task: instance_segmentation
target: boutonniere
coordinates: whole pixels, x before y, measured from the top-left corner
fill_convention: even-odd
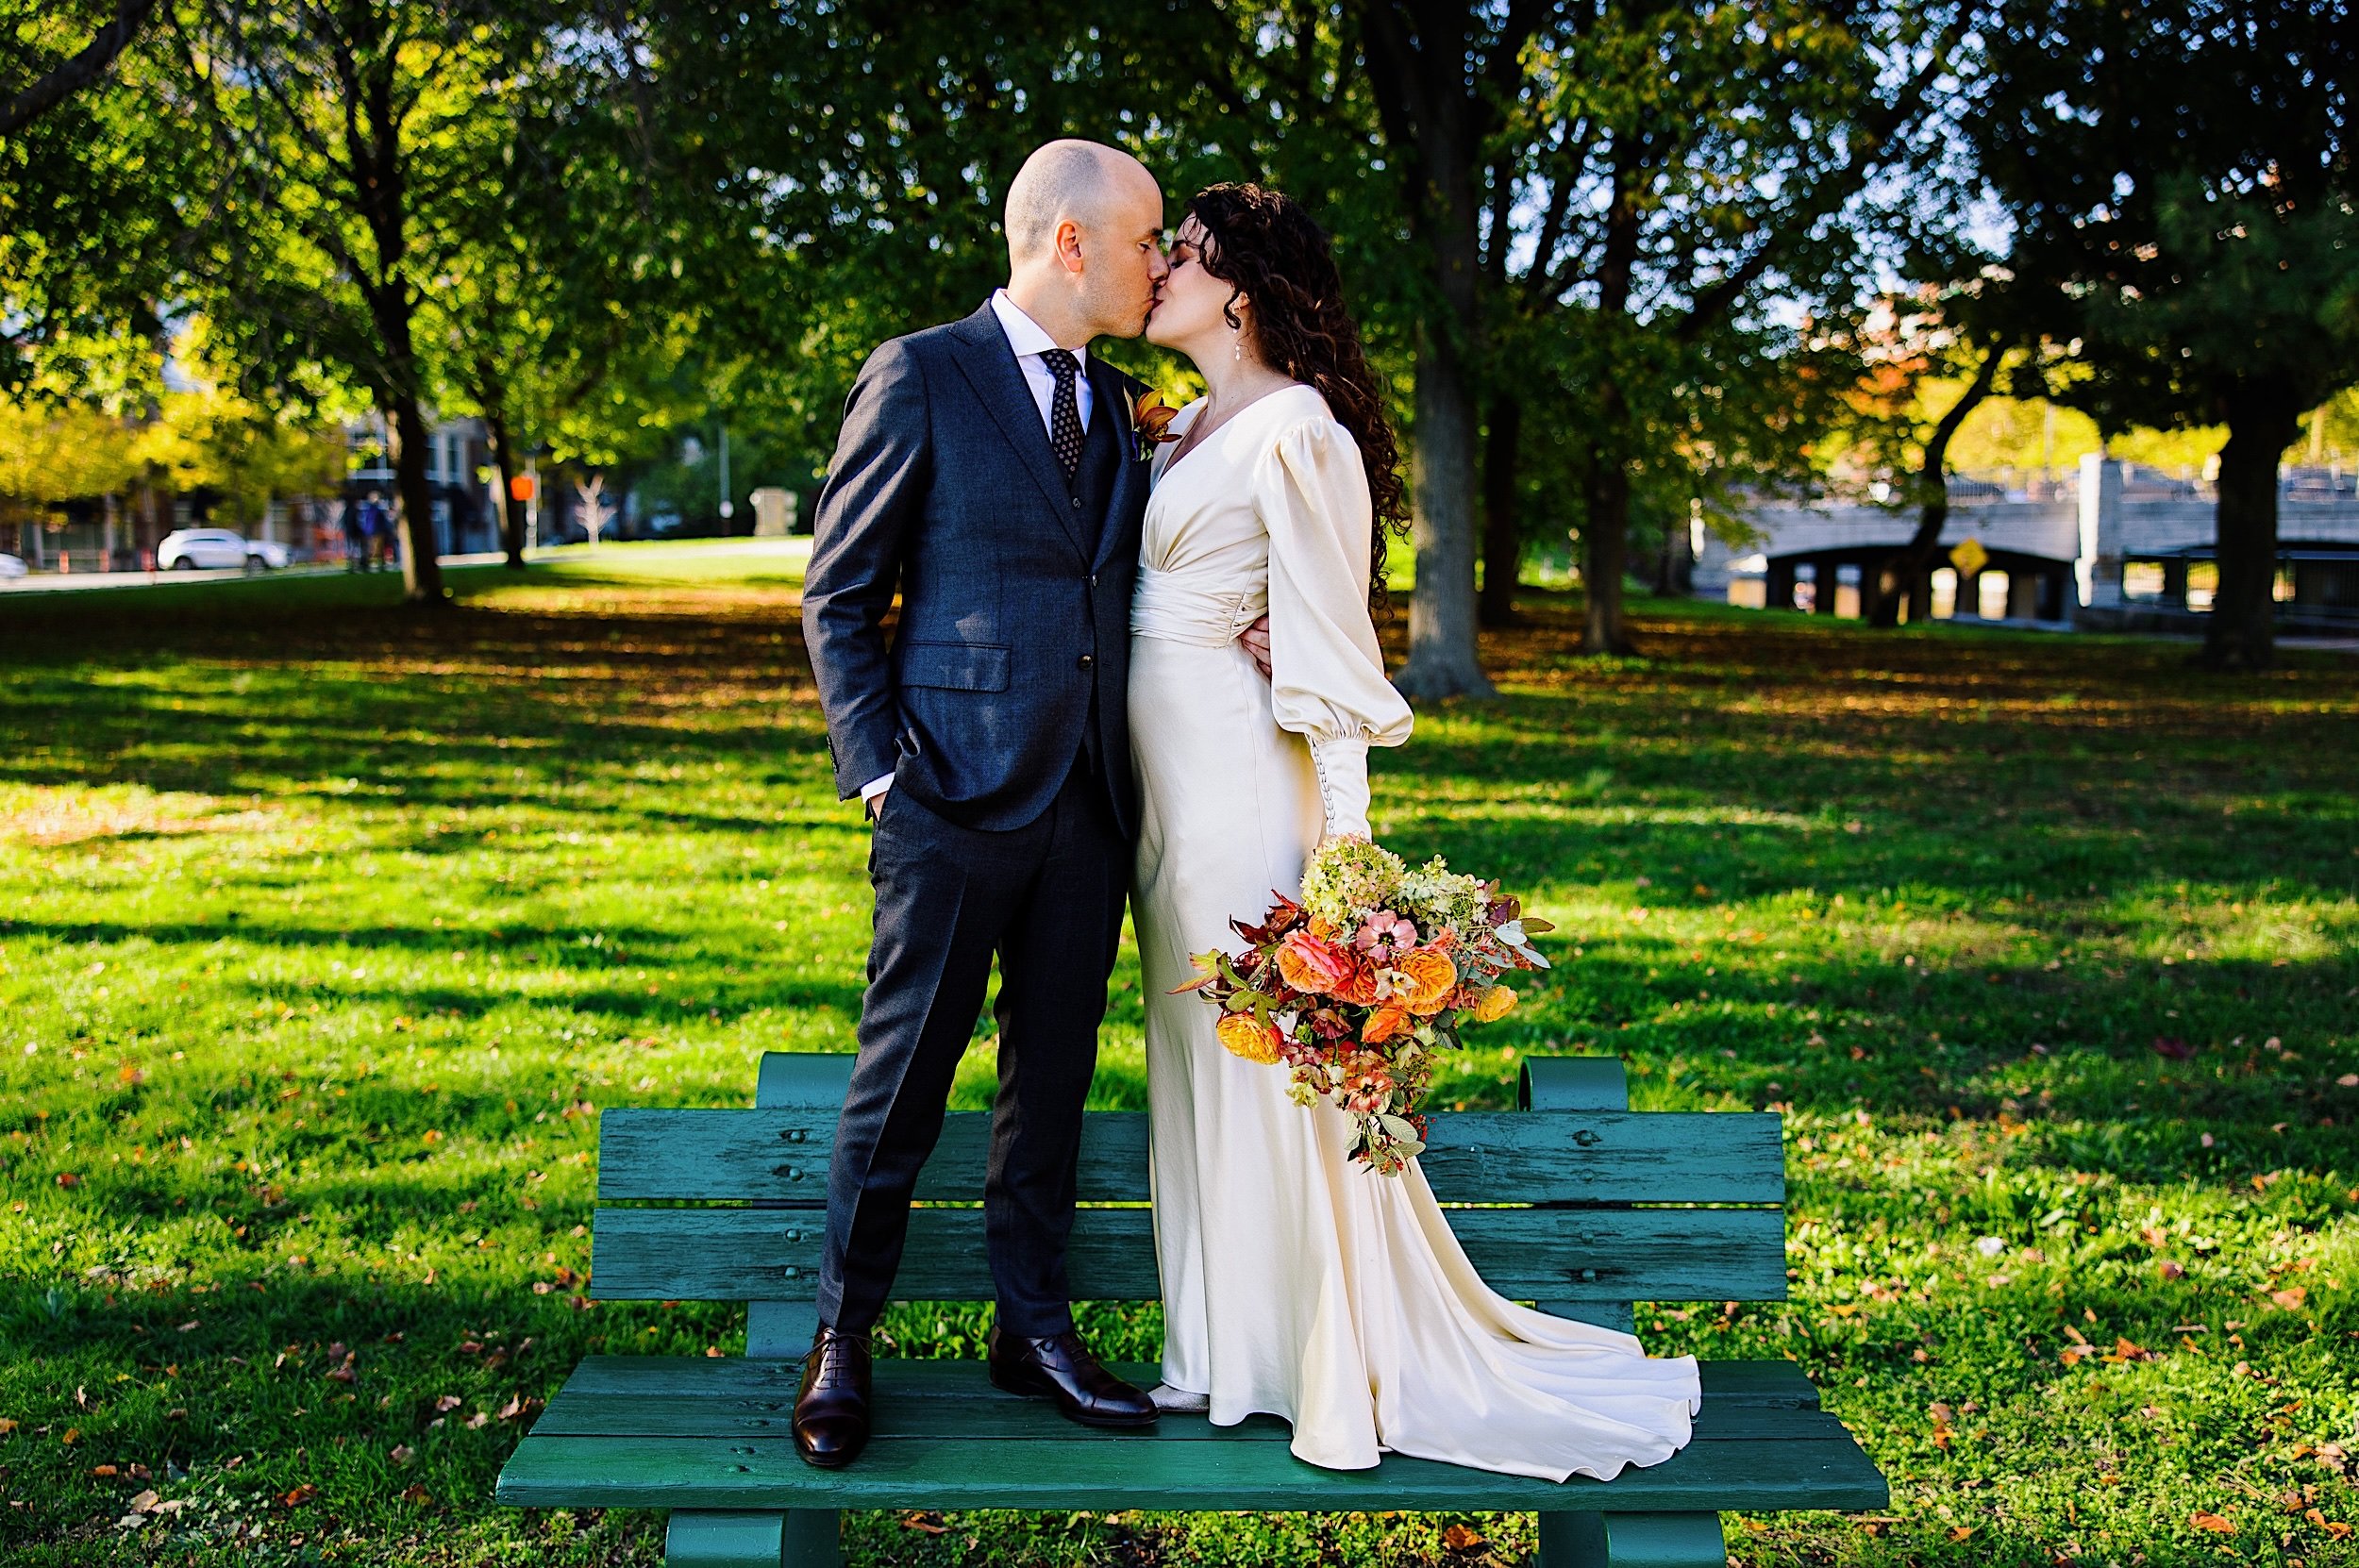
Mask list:
[[[1152,457],[1155,446],[1180,439],[1168,428],[1179,410],[1164,403],[1159,391],[1149,388],[1135,399],[1132,409],[1133,433],[1136,439],[1136,456],[1139,460],[1146,460]]]

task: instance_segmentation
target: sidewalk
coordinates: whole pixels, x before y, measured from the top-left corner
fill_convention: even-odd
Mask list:
[[[33,573],[20,578],[0,579],[0,596],[19,592],[112,590],[179,586],[243,580],[272,580],[347,575],[347,567],[341,560],[300,563],[273,571],[250,573],[241,568],[198,569],[159,572]],[[693,557],[708,559],[749,555],[791,554],[809,547],[808,535],[707,541],[615,541],[597,546],[576,544],[543,547],[528,554],[528,563],[575,562],[597,559],[603,551],[633,561]],[[507,557],[494,551],[441,556],[440,564],[446,569],[500,566]],[[396,567],[380,567],[378,575],[400,575]]]

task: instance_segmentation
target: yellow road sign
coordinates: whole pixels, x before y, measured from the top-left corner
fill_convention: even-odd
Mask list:
[[[1988,552],[1976,539],[1969,537],[1949,551],[1949,559],[1962,576],[1971,577],[1979,574],[1991,559]]]

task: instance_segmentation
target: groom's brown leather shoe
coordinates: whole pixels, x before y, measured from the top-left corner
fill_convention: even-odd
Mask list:
[[[840,1468],[850,1463],[862,1449],[870,1431],[871,1346],[867,1335],[840,1333],[822,1324],[805,1359],[799,1393],[794,1408],[792,1426],[797,1453],[808,1462],[823,1468]]]
[[[1061,1414],[1081,1425],[1118,1428],[1153,1426],[1160,1412],[1145,1393],[1107,1372],[1073,1330],[1044,1338],[1003,1336],[995,1324],[987,1343],[990,1382],[1007,1393],[1053,1400]]]

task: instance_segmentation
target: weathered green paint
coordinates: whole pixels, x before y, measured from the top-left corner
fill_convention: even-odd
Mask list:
[[[752,1507],[1090,1509],[1207,1510],[1541,1510],[1600,1506],[1609,1491],[1617,1507],[1642,1511],[1882,1508],[1888,1496],[1882,1479],[1848,1436],[1697,1442],[1658,1466],[1625,1470],[1611,1486],[1577,1477],[1561,1485],[1394,1455],[1371,1470],[1340,1472],[1307,1465],[1273,1443],[1161,1442],[1150,1433],[1125,1436],[1078,1431],[1055,1439],[873,1439],[857,1462],[840,1472],[818,1471],[797,1458],[791,1439],[528,1436],[510,1457],[498,1483],[501,1501],[525,1506],[727,1509]]]
[[[732,1358],[602,1355],[584,1358],[560,1392],[560,1400],[575,1394],[790,1401],[798,1386],[800,1368],[795,1361]],[[977,1361],[887,1357],[876,1361],[876,1386],[880,1392],[880,1420],[890,1419],[891,1410],[916,1402],[940,1400],[981,1409],[1047,1410],[1050,1407],[991,1389]],[[1762,1361],[1702,1361],[1698,1367],[1707,1406],[1747,1404],[1798,1410],[1819,1409],[1819,1393],[1798,1364],[1783,1360]],[[1147,1363],[1111,1363],[1116,1375],[1135,1382],[1155,1373]]]
[[[1467,1112],[1436,1116],[1420,1169],[1444,1203],[1596,1204],[1658,1203],[1780,1204],[1784,1196],[1780,1119],[1765,1113],[1566,1111],[1539,1115],[1523,1112]],[[598,1191],[604,1201],[749,1201],[823,1206],[838,1108],[752,1110],[614,1108],[602,1116]],[[1079,1197],[1086,1203],[1148,1201],[1147,1117],[1143,1113],[1105,1111],[1086,1116],[1079,1166]],[[920,1201],[979,1201],[983,1188],[992,1117],[980,1111],[951,1113],[915,1193]]]
[[[755,1112],[735,1114],[775,1115],[782,1111],[809,1113],[811,1107],[823,1108],[831,1125],[848,1086],[852,1059],[847,1056],[766,1052],[759,1071]],[[817,1326],[817,1309],[809,1293],[796,1293],[784,1299],[748,1299],[745,1355],[755,1358],[802,1357],[809,1349]],[[604,1125],[611,1117],[602,1119],[601,1180],[604,1175]],[[825,1174],[823,1165],[818,1186],[824,1202]]]
[[[1475,1267],[1497,1291],[1517,1301],[1781,1300],[1785,1293],[1782,1214],[1769,1209],[1462,1209],[1450,1212],[1451,1226]],[[603,1299],[792,1300],[814,1293],[824,1229],[819,1211],[727,1209],[600,1209],[594,1217],[593,1294]],[[914,1209],[895,1293],[904,1299],[979,1300],[993,1296],[980,1208]],[[1148,1300],[1160,1293],[1148,1209],[1079,1209],[1070,1237],[1067,1264],[1075,1299]]]
[[[761,1365],[731,1359],[608,1357],[587,1360],[551,1402],[533,1428],[537,1436],[740,1437],[790,1435],[798,1367],[772,1362],[758,1376],[716,1376],[723,1369]],[[930,1438],[1003,1442],[1070,1439],[1075,1429],[1050,1406],[1000,1393],[990,1386],[979,1362],[886,1359],[876,1367],[875,1439]],[[1834,1418],[1815,1409],[1815,1396],[1792,1363],[1706,1363],[1704,1406],[1695,1425],[1695,1442],[1791,1438],[1840,1440],[1844,1431]],[[1234,1426],[1215,1427],[1203,1416],[1166,1416],[1156,1426],[1152,1442],[1287,1443],[1288,1424],[1274,1417],[1253,1417]],[[1152,1366],[1121,1365],[1116,1374],[1144,1386],[1157,1376]],[[1760,1376],[1751,1369],[1772,1365],[1791,1371],[1789,1376]]]
[[[1716,1514],[1706,1512],[1655,1513],[1542,1513],[1539,1517],[1539,1568],[1725,1568],[1727,1558],[1723,1531]]]
[[[818,1472],[795,1457],[790,1418],[816,1283],[828,1158],[850,1057],[767,1054],[755,1111],[611,1110],[604,1120],[600,1193],[609,1202],[722,1203],[752,1207],[601,1209],[596,1220],[594,1293],[606,1298],[749,1299],[749,1357],[741,1359],[595,1357],[584,1360],[503,1469],[497,1495],[512,1505],[673,1508],[673,1568],[833,1567],[840,1508],[1538,1510],[1546,1568],[1719,1568],[1717,1510],[1885,1507],[1886,1484],[1795,1366],[1785,1362],[1704,1363],[1704,1401],[1692,1443],[1663,1465],[1560,1485],[1395,1456],[1369,1472],[1325,1472],[1292,1459],[1285,1424],[1268,1416],[1216,1429],[1201,1417],[1166,1417],[1150,1433],[1080,1433],[1044,1406],[997,1393],[974,1363],[889,1359],[877,1365],[877,1431],[862,1459],[844,1472]],[[1424,1170],[1449,1216],[1472,1261],[1497,1290],[1556,1312],[1628,1328],[1632,1300],[1775,1299],[1784,1295],[1782,1216],[1773,1206],[1784,1198],[1777,1117],[1631,1112],[1620,1061],[1542,1057],[1524,1064],[1520,1113],[1439,1117]],[[1069,1267],[1082,1299],[1153,1299],[1157,1287],[1146,1192],[1145,1117],[1095,1111],[1085,1123],[1081,1196],[1077,1221]],[[988,1299],[979,1209],[956,1206],[979,1196],[988,1117],[952,1116],[921,1189],[897,1292],[910,1298]],[[1132,1381],[1151,1381],[1153,1367],[1124,1367]]]
[[[840,1518],[835,1510],[798,1510],[791,1512],[675,1510],[668,1520],[665,1568],[839,1568]]]
[[[1518,1076],[1518,1105],[1520,1109],[1554,1111],[1622,1111],[1628,1109],[1627,1070],[1620,1059],[1606,1057],[1526,1057]]]

